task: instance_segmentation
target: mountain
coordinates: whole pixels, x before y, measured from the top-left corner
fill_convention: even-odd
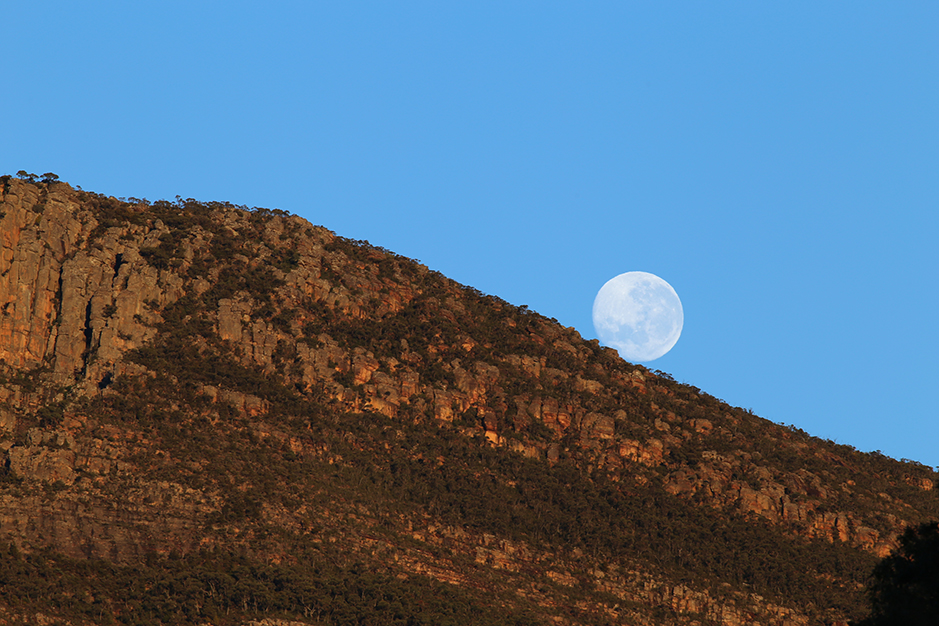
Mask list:
[[[889,553],[906,526],[939,518],[935,472],[924,465],[863,453],[763,419],[658,372],[631,363],[551,319],[455,282],[417,262],[362,241],[349,240],[284,212],[186,200],[151,202],[100,196],[44,176],[0,178],[0,624],[513,624],[764,625],[843,624],[866,613],[864,586],[877,560]]]

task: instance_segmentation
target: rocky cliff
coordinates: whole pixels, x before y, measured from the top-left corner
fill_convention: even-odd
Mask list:
[[[10,623],[29,615],[71,623],[128,622],[146,612],[151,623],[241,623],[250,619],[303,619],[307,623],[405,623],[418,618],[440,623],[808,624],[841,622],[863,611],[863,585],[876,558],[888,554],[904,526],[939,516],[932,469],[859,452],[765,420],[637,365],[542,316],[455,283],[416,262],[363,242],[351,241],[283,212],[185,200],[153,202],[103,197],[62,184],[4,177],[0,202],[0,539],[10,546],[1,599]],[[51,561],[62,579],[38,590],[29,586],[59,575],[36,573]]]

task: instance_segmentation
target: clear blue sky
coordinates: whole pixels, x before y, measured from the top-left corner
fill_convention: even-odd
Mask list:
[[[52,171],[72,184],[107,195],[173,199],[176,195],[288,210],[350,238],[363,239],[421,261],[465,284],[550,316],[592,338],[591,307],[595,292],[611,277],[631,269],[654,273],[669,281],[683,300],[686,327],[673,351],[649,365],[763,417],[864,449],[939,466],[939,28],[939,4],[932,2],[335,2],[53,2],[8,4],[3,8],[0,173]]]

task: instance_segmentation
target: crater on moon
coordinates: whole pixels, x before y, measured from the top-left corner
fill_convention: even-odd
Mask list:
[[[601,343],[616,349],[624,359],[632,361],[650,361],[659,358],[668,352],[678,341],[683,325],[683,311],[680,299],[675,291],[667,282],[655,275],[647,272],[634,271],[621,274],[609,280],[598,292],[593,305],[593,323]]]

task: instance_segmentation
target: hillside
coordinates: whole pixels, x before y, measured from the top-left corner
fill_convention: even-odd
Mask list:
[[[283,212],[185,200],[153,202],[110,198],[57,182],[3,177],[0,204],[0,547],[0,623],[239,624],[700,624],[787,626],[844,622],[865,613],[864,583],[878,558],[889,553],[905,526],[939,517],[935,472],[926,466],[863,453],[760,418],[658,372],[625,362],[614,352],[541,315],[456,283],[420,264],[365,242],[349,240]]]

